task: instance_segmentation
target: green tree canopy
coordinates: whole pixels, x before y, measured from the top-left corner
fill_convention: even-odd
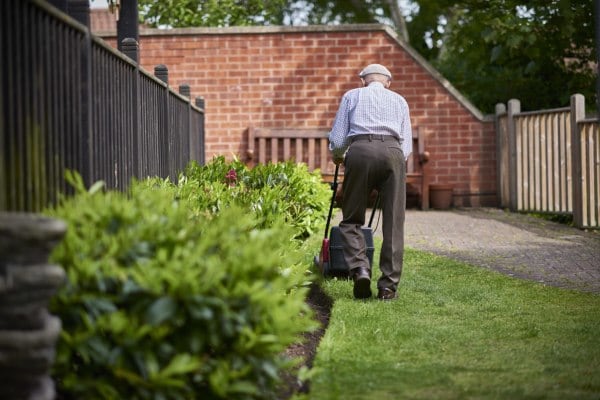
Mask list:
[[[588,105],[593,105],[595,100],[594,82],[596,78],[593,7],[592,0],[531,0],[527,2],[516,0],[490,0],[484,3],[476,0],[446,1],[447,5],[433,13],[417,14],[409,26],[413,38],[430,37],[429,43],[413,41],[412,45],[429,59],[443,75],[485,112],[493,112],[495,104],[513,98],[518,98],[526,109],[550,108],[567,105],[571,94],[582,93],[588,100]],[[442,22],[433,32],[431,27],[434,19]],[[427,0],[420,0],[423,9]],[[440,1],[427,1],[439,5]]]
[[[215,27],[281,24],[283,16],[282,12],[288,0],[166,0],[162,1],[148,0],[138,0],[140,18],[143,22],[155,27],[164,26],[176,28],[181,27],[199,27],[204,26]]]

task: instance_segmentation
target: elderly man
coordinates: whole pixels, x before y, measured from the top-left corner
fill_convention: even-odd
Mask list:
[[[381,275],[377,282],[378,298],[382,300],[395,300],[403,264],[405,205],[406,160],[412,151],[412,135],[408,104],[403,97],[389,89],[392,76],[387,68],[379,64],[370,64],[358,74],[363,86],[346,92],[343,96],[329,136],[330,146],[335,164],[344,163],[345,168],[343,188],[342,220],[339,226],[343,244],[343,255],[354,283],[353,293],[356,299],[371,298],[371,269],[366,253],[365,240],[361,229],[364,224],[369,195],[374,188],[379,192],[383,216],[382,234],[383,238],[379,264]]]

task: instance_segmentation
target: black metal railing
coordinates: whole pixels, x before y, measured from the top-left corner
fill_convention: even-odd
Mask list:
[[[118,52],[90,33],[89,29],[41,0],[6,2],[0,3],[0,38],[1,50],[0,73],[1,94],[0,101],[0,210],[34,212],[55,204],[60,194],[69,194],[71,190],[65,179],[65,170],[70,169],[80,173],[88,185],[102,179],[108,188],[126,189],[132,177],[143,178],[149,176],[169,177],[173,182],[191,159],[204,164],[204,101],[199,97],[192,103],[189,86],[182,85],[178,94],[168,86],[168,72],[165,66],[158,66],[154,76],[136,64],[138,48],[136,40],[130,39],[124,44],[125,54]]]

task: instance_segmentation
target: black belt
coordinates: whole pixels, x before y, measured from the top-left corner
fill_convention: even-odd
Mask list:
[[[395,136],[391,135],[371,134],[361,134],[357,135],[354,135],[350,137],[350,142],[352,143],[356,141],[366,140],[373,141],[373,140],[386,141],[393,140],[399,142],[399,139]]]

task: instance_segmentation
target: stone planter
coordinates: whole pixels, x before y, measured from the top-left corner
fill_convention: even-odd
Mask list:
[[[431,208],[436,209],[449,209],[452,205],[453,186],[445,184],[433,184],[429,186],[430,204]]]
[[[61,320],[47,312],[47,304],[65,278],[64,271],[58,266],[48,264],[49,254],[62,238],[66,230],[66,224],[62,221],[34,214],[18,213],[0,213],[0,399],[45,400],[55,398],[54,385],[48,373],[55,357],[55,344],[61,330]]]

